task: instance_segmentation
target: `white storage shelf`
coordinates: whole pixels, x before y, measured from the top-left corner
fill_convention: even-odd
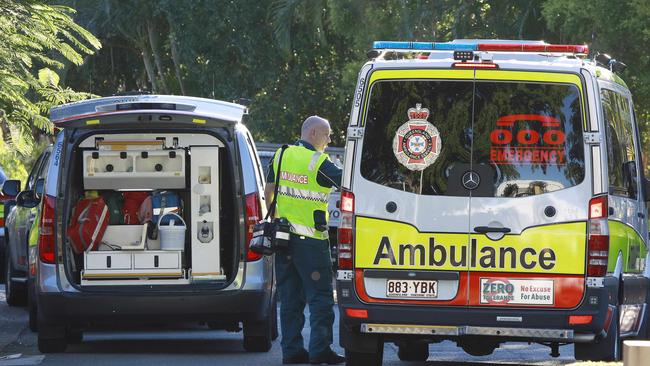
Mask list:
[[[185,152],[181,149],[176,150],[128,151],[87,150],[83,152],[83,172],[84,189],[128,189],[185,189]]]
[[[180,278],[184,276],[181,259],[183,255],[181,251],[161,251],[92,251],[84,254],[84,269],[82,272],[82,278],[86,280],[114,279],[119,278]]]

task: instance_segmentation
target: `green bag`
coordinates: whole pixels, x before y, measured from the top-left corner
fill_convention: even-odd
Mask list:
[[[123,197],[121,192],[111,191],[102,192],[102,196],[107,206],[110,213],[109,225],[124,225],[124,218],[122,213],[123,203]]]

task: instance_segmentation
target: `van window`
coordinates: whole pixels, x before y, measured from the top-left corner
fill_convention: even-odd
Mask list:
[[[484,191],[479,195],[499,197],[520,197],[540,194],[575,186],[583,181],[585,173],[583,136],[582,132],[583,122],[579,89],[573,85],[534,83],[502,82],[477,82],[476,87],[473,156],[473,165],[490,166],[494,171],[492,191]]]
[[[621,196],[632,198],[636,198],[636,183],[635,165],[634,130],[632,124],[632,116],[628,99],[624,96],[614,91],[606,89],[602,89],[601,93],[603,113],[606,129],[609,182],[609,190],[611,194]]]
[[[360,173],[366,179],[392,188],[427,195],[506,197],[518,197],[539,194],[575,186],[584,180],[584,151],[582,131],[583,122],[579,89],[572,85],[517,82],[408,80],[393,80],[375,83],[372,88],[368,106]],[[422,171],[412,171],[398,161],[393,151],[392,142],[398,128],[408,120],[407,111],[418,104],[430,111],[428,121],[437,128],[442,147],[438,159]],[[478,173],[482,182],[479,189],[470,192],[461,186],[461,175],[471,169]]]
[[[399,190],[427,195],[445,195],[455,189],[448,186],[449,171],[458,163],[469,163],[471,158],[471,128],[473,81],[467,81],[405,80],[403,81],[381,81],[373,84],[367,113],[361,164],[361,174],[365,179]],[[399,162],[393,152],[393,140],[399,127],[409,120],[408,110],[418,104],[429,110],[428,121],[439,130],[442,148],[438,159],[423,171],[411,171]]]

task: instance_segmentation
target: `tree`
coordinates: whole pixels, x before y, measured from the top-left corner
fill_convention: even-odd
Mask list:
[[[75,23],[70,15],[75,11],[63,6],[46,5],[41,2],[27,0],[21,1],[5,0],[0,3],[0,124],[2,128],[0,143],[0,164],[13,166],[20,176],[25,170],[17,163],[9,164],[8,160],[17,159],[16,154],[28,157],[34,145],[34,138],[41,135],[38,131],[53,133],[53,126],[46,116],[51,106],[90,97],[89,93],[79,93],[59,84],[59,76],[54,70],[63,68],[66,62],[78,65],[83,62],[83,55],[88,55],[100,48],[100,43],[93,35]]]

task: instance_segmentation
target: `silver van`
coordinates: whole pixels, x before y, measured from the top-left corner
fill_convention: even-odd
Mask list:
[[[30,253],[35,275],[34,286],[38,320],[38,347],[41,352],[62,352],[69,342],[81,340],[83,331],[98,325],[118,326],[145,323],[157,324],[184,321],[207,323],[210,327],[238,331],[243,324],[244,348],[249,351],[266,352],[277,335],[275,291],[273,261],[247,250],[252,227],[265,214],[264,179],[252,137],[242,122],[247,114],[246,106],[202,98],[156,95],[133,95],[101,98],[63,105],[52,109],[51,120],[60,131],[56,137],[45,181],[37,247]],[[74,226],[87,218],[74,209],[85,201],[101,199],[107,203],[110,222],[103,229],[101,223],[91,227],[89,241],[102,237],[81,252],[73,237],[89,232]],[[128,213],[126,201],[135,196],[147,197],[135,207],[131,204]],[[122,211],[108,205],[123,198],[125,203]]]
[[[576,360],[619,360],[622,339],[647,338],[649,281],[647,204],[650,194],[643,172],[641,145],[630,90],[617,74],[625,65],[601,54],[590,60],[587,45],[556,45],[533,41],[460,40],[446,43],[420,42],[375,42],[369,61],[360,71],[349,123],[341,201],[342,221],[339,227],[337,289],[341,317],[340,338],[349,365],[381,364],[384,341],[397,344],[401,360],[422,361],[429,357],[429,344],[452,339],[470,355],[488,355],[506,341],[536,342],[550,346],[552,356],[559,356],[559,344],[574,343]]]

